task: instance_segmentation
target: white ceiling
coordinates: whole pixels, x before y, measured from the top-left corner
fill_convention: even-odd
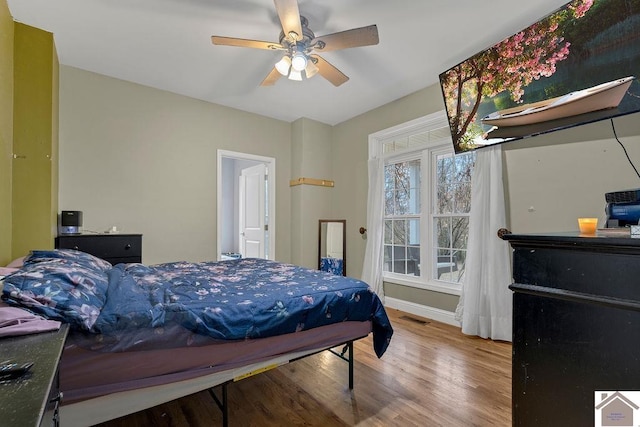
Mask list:
[[[303,117],[334,125],[435,83],[440,73],[477,52],[515,33],[564,4],[567,0],[350,0],[299,0],[300,13],[308,18],[310,29],[318,36],[377,23],[380,41],[378,45],[323,53],[323,57],[351,78],[346,84],[335,87],[318,75],[301,83],[282,78],[272,87],[259,87],[261,82],[281,56],[280,52],[212,45],[210,35],[217,35],[277,42],[281,28],[272,0],[7,0],[14,20],[54,33],[60,63],[66,65],[290,122]]]

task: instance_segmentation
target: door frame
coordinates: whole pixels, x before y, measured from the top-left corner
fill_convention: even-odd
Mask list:
[[[217,178],[216,211],[216,260],[221,259],[222,213],[221,215],[223,181],[222,174],[222,165],[223,159],[227,158],[237,160],[245,160],[264,163],[267,169],[268,215],[269,220],[267,233],[268,237],[268,259],[277,259],[275,252],[276,220],[276,159],[271,157],[262,156],[251,154],[218,149],[217,152]]]

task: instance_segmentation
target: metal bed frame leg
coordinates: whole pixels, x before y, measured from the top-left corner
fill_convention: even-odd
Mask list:
[[[215,392],[214,388],[210,388],[209,391],[217,405],[220,409],[222,413],[223,419],[223,427],[228,427],[228,400],[227,387],[230,382],[226,382],[221,385],[222,387],[222,400],[219,399]]]
[[[349,389],[353,391],[354,385],[354,364],[353,345],[353,341],[351,341],[347,343],[349,353],[348,360],[348,373]]]
[[[337,352],[332,349],[329,349],[330,352],[344,360],[348,362],[349,389],[353,391],[354,385],[354,350],[353,341],[350,341],[345,344],[340,353]],[[348,350],[348,357],[345,357],[345,354]]]

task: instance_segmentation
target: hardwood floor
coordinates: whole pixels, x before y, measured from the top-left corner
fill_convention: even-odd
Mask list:
[[[230,385],[228,389],[230,426],[445,426],[511,426],[511,344],[462,335],[458,328],[388,309],[395,332],[388,350],[380,360],[376,357],[369,337],[355,343],[354,391],[348,389],[347,364],[329,352],[320,353]],[[222,416],[210,395],[205,391],[102,424],[101,427],[157,426],[222,426]]]

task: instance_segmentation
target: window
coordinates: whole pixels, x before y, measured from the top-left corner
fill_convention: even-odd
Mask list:
[[[383,275],[386,281],[451,293],[459,293],[464,276],[468,235],[471,187],[471,174],[475,160],[474,151],[454,156],[446,118],[443,112],[375,134],[371,140],[370,151],[384,159]]]
[[[420,160],[408,160],[385,165],[385,182],[384,267],[384,271],[419,276],[420,250],[420,213],[421,173]]]
[[[432,216],[433,228],[433,251],[436,255],[436,268],[434,278],[456,283],[462,282],[466,257],[466,251],[469,227],[469,215],[471,204],[471,174],[476,156],[469,153],[455,156],[451,153],[445,154],[434,154],[434,164],[435,177],[433,185],[435,187]]]

